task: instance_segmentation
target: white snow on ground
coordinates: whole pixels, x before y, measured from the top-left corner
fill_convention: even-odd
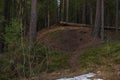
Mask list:
[[[59,80],[91,80],[90,78],[94,77],[96,74],[92,73],[87,73],[89,74],[86,74],[78,76],[71,78],[66,78],[56,79]],[[102,79],[97,78],[97,79],[91,79],[93,80],[104,80]]]

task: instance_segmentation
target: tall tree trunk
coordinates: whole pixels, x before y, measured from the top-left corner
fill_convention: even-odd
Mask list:
[[[74,2],[75,6],[74,18],[75,16],[74,20],[75,19],[74,22],[74,23],[78,23],[78,11],[77,0],[74,1],[75,3]]]
[[[62,8],[61,12],[62,10],[61,21],[64,21],[64,12],[65,6],[64,8],[65,4],[65,0],[62,0]]]
[[[93,33],[96,38],[100,36],[99,34],[100,30],[100,11],[101,13],[100,8],[100,4],[101,6],[100,0],[97,0],[97,1],[96,5],[97,3],[96,8],[96,15],[95,20],[94,33]]]
[[[69,0],[66,0],[66,22],[68,22],[69,18]]]
[[[101,0],[101,39],[103,42],[104,38],[104,0]]]
[[[93,25],[93,9],[90,3],[89,4],[89,17],[90,21],[89,19],[90,22],[89,22],[92,27]]]
[[[31,0],[31,17],[30,22],[29,35],[29,44],[31,45],[35,42],[37,33],[37,0]]]
[[[118,31],[119,21],[118,23],[119,19],[118,21],[119,17],[118,19],[119,15],[119,0],[116,0],[116,24],[115,22],[116,26],[116,32],[118,32]]]
[[[104,38],[104,0],[97,0],[96,14],[95,24],[94,29],[94,35],[97,39],[98,37],[101,38],[102,41]]]
[[[48,0],[48,14],[47,15],[48,19],[48,23],[46,24],[48,24],[48,28],[50,28],[50,7],[49,3],[50,5],[50,0]]]
[[[58,23],[58,12],[59,12],[58,8],[58,4],[57,0],[55,0],[55,8],[54,12],[55,16],[55,23]]]
[[[83,6],[82,10],[83,8],[82,19],[82,23],[85,24],[86,24],[86,0],[84,0]]]

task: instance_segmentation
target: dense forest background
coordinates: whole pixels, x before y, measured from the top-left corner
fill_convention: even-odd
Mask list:
[[[85,54],[81,54],[80,62],[81,66],[79,67],[82,67],[89,64],[88,68],[89,67],[97,67],[92,65],[100,65],[105,64],[108,62],[107,68],[109,67],[110,68],[115,66],[119,66],[120,60],[120,44],[119,39],[120,41],[119,33],[120,27],[120,9],[119,0],[0,0],[0,80],[11,80],[16,79],[14,80],[25,78],[29,78],[35,76],[42,73],[43,72],[51,72],[63,69],[70,68],[72,63],[67,62],[69,57],[70,57],[69,53],[73,49],[68,49],[68,51],[57,50],[43,44],[42,43],[43,37],[42,40],[37,38],[39,38],[39,34],[43,34],[41,32],[46,30],[47,31],[56,27],[60,29],[60,30],[64,30],[62,26],[76,26],[76,25],[81,27],[85,26],[89,27],[91,31],[89,34],[93,36],[96,42],[100,40],[100,46],[94,46],[98,48],[91,49],[90,47],[90,52],[87,47]],[[55,38],[58,32],[52,34]],[[71,40],[74,38],[71,33]],[[64,44],[70,41],[64,41],[63,45]],[[68,44],[76,42],[76,41],[68,43]],[[57,41],[53,40],[54,44]],[[66,46],[63,46],[63,47],[59,49],[62,49]],[[113,80],[118,80],[119,76],[118,78]],[[51,41],[47,44],[52,43]],[[75,46],[73,45],[67,45],[70,46]],[[60,36],[56,38],[59,39]],[[70,54],[73,55],[77,55],[75,54]],[[78,52],[76,53],[80,53],[82,52]],[[82,35],[85,37],[87,36]],[[58,45],[57,48],[59,44],[55,44]],[[87,54],[90,53],[92,54]],[[98,58],[98,63],[97,61]],[[90,64],[93,63],[95,64]]]

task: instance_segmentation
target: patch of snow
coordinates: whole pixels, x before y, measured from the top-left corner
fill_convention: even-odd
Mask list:
[[[91,78],[95,76],[97,74],[91,73],[87,73],[89,74],[86,74],[78,76],[71,78],[66,78],[56,79],[59,80],[92,80],[87,78]],[[91,79],[94,80],[104,80],[102,79],[98,79],[100,78],[96,79]]]

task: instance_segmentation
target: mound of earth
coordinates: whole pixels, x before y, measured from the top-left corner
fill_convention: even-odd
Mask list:
[[[69,60],[69,62],[71,66],[71,68],[76,69],[78,68],[79,62],[78,60],[81,52],[87,48],[90,47],[95,46],[95,45],[100,43],[99,39],[95,39],[91,34],[91,30],[92,32],[91,28],[85,27],[74,27],[68,26],[64,26],[62,27],[58,27],[50,29],[44,31],[44,30],[38,33],[38,40],[40,41],[50,49],[54,49],[54,50],[66,52],[71,54],[68,55],[70,56],[68,62]]]
[[[75,52],[81,52],[83,49],[98,43],[100,41],[95,39],[94,38],[91,34],[91,30],[92,31],[90,28],[86,27],[76,27],[66,26],[64,27],[59,27],[51,29],[44,31],[42,31],[38,33],[38,37],[39,41],[40,41],[45,45],[51,49],[54,49],[59,51],[72,52],[72,53]]]
[[[87,70],[84,70],[86,71],[80,69],[79,66],[79,58],[81,57],[79,57],[82,51],[88,49],[86,48],[97,46],[95,45],[100,44],[100,40],[99,39],[95,39],[91,34],[92,31],[91,28],[85,27],[64,26],[60,27],[57,27],[49,29],[46,30],[46,29],[39,32],[38,33],[38,40],[48,47],[48,48],[53,49],[60,51],[64,51],[70,53],[69,55],[70,55],[68,62],[69,61],[71,66],[72,67],[67,70],[61,70],[57,72],[56,70],[56,72],[48,73],[45,72],[41,73],[40,78],[37,79],[40,80],[38,79],[42,80],[53,80],[60,79],[64,77],[69,77],[78,76],[84,73],[86,73]],[[94,78],[99,77],[102,79],[107,80],[104,78],[108,78],[113,76],[117,74],[116,73],[115,70],[113,74],[113,71],[109,72],[109,71],[107,72],[106,68],[104,66],[100,66],[102,67],[97,68],[96,67],[94,72],[98,72],[98,75],[94,76],[96,77]],[[113,80],[117,80],[119,79],[115,79]]]

